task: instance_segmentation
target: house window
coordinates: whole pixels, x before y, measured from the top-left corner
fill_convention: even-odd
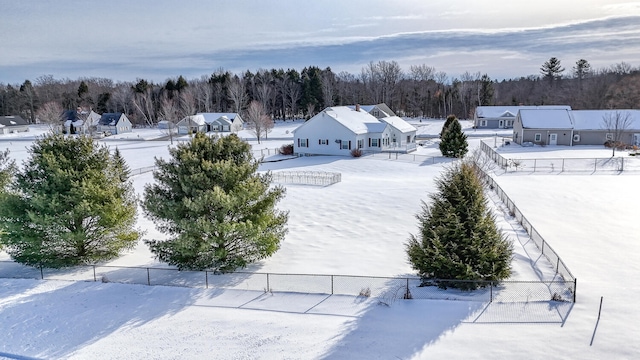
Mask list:
[[[363,148],[363,139],[358,139],[357,142],[357,148],[359,149]]]
[[[411,143],[411,137],[409,134],[407,137],[407,143]]]
[[[580,135],[578,134],[574,134],[573,139],[574,142],[580,142]]]
[[[341,149],[346,149],[346,150],[350,149],[350,144],[348,140],[347,141],[343,140],[341,142]]]
[[[606,136],[606,140],[613,140],[613,134],[611,133],[607,133]]]
[[[372,147],[376,147],[380,146],[378,144],[378,140],[377,138],[373,138],[369,140],[371,140],[371,145]]]
[[[505,127],[509,128],[512,127],[513,127],[513,120],[506,120],[505,123]]]
[[[320,145],[328,145],[328,139],[320,139],[319,142]]]
[[[299,139],[299,147],[308,147],[307,140],[305,139]]]
[[[487,125],[487,120],[481,120],[480,125],[482,127],[486,127]]]
[[[534,137],[534,141],[536,142],[540,142],[541,140],[541,133],[536,133]]]

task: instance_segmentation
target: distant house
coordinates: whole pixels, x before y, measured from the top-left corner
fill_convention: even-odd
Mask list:
[[[206,132],[207,128],[204,116],[200,114],[196,114],[198,115],[193,115],[187,116],[179,121],[176,125],[178,129],[178,134],[184,135],[188,134],[192,134],[196,132]]]
[[[86,134],[91,132],[91,130],[96,129],[102,115],[100,115],[91,110],[87,111],[79,107],[75,110],[70,110],[64,111],[61,118],[62,120],[62,133],[69,134]]]
[[[241,130],[242,130],[244,122],[240,115],[236,113],[198,113],[198,115],[204,116],[206,127],[206,132],[232,132],[236,133]]]
[[[29,128],[28,124],[21,116],[15,115],[17,116],[0,116],[0,134],[5,134],[21,132],[28,132]]]
[[[477,106],[474,112],[474,126],[478,129],[492,129],[513,128],[519,110],[571,110],[571,107],[566,105],[545,105],[543,106]]]
[[[121,113],[104,113],[101,117],[96,126],[96,131],[105,133],[118,134],[124,133],[132,131],[132,124],[125,114]]]
[[[519,110],[513,130],[513,139],[516,144],[530,143],[544,145],[602,145],[608,140],[614,140],[614,129],[608,129],[605,123],[605,118],[618,116],[629,119],[626,128],[617,128],[621,133],[620,141],[628,145],[640,145],[640,110]]]
[[[356,149],[378,152],[383,151],[410,151],[415,150],[415,127],[412,131],[402,119],[395,117],[387,120],[379,119],[365,111],[357,111],[355,107],[339,106],[326,108],[293,131],[294,137],[294,153],[302,155],[350,155],[351,150]]]
[[[605,118],[609,118],[614,119],[618,116],[618,120],[627,120],[626,127],[619,126],[620,136],[618,140],[625,144],[639,146],[640,144],[640,110],[573,110],[571,113],[573,124],[573,145],[601,145],[610,140],[615,140],[614,129],[608,129],[605,123]]]
[[[396,114],[384,103],[373,105],[361,105],[357,104],[348,106],[350,108],[354,110],[360,111],[364,111],[370,114],[379,119],[386,117],[396,116]]]
[[[517,113],[513,127],[513,141],[518,144],[529,143],[544,145],[572,145],[572,134],[573,126],[570,115],[570,110],[564,109],[521,109]]]

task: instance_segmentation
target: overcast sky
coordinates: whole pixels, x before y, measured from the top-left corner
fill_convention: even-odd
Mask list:
[[[581,57],[587,60],[597,69],[625,61],[635,67],[640,66],[640,2],[620,0],[384,0],[276,0],[272,1],[256,0],[116,0],[102,1],[80,0],[0,0],[0,83],[20,83],[49,73],[56,78],[103,77],[121,81],[131,81],[142,78],[159,82],[182,75],[189,79],[211,74],[220,68],[236,73],[275,68],[294,68],[298,70],[310,65],[358,74],[371,61],[397,61],[405,72],[413,64],[426,64],[446,73],[451,78],[460,76],[464,71],[487,73],[491,78],[500,79],[539,74],[539,67],[551,57],[558,57],[568,72]]]

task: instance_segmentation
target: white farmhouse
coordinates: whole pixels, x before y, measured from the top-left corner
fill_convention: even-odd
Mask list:
[[[415,148],[415,133],[416,129],[398,117],[389,117],[385,119],[379,119],[365,111],[361,111],[358,106],[354,108],[343,106],[327,108],[304,123],[294,131],[294,153],[301,155],[342,155],[349,156],[353,149],[376,152],[385,151],[410,151]]]
[[[204,116],[205,121],[207,129],[205,130],[208,132],[231,132],[236,133],[242,129],[244,123],[240,115],[236,113],[198,113],[198,115]]]

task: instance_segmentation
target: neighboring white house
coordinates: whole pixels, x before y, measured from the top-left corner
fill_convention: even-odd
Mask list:
[[[479,129],[513,128],[518,111],[523,110],[571,110],[571,107],[566,105],[543,105],[541,106],[477,106],[474,112],[474,126]]]
[[[388,117],[384,119],[379,119],[365,111],[357,111],[355,107],[339,106],[326,108],[293,131],[294,137],[294,153],[301,155],[350,155],[352,149],[378,152],[387,150],[392,151],[408,151],[415,150],[415,133],[416,129],[398,117]],[[397,140],[393,143],[394,135]]]
[[[17,116],[0,116],[0,134],[5,134],[21,132],[28,132],[29,128],[28,124],[21,116],[15,115]]]
[[[196,132],[207,132],[207,127],[205,122],[205,118],[202,114],[193,115],[187,116],[178,122],[176,125],[178,129],[178,134],[192,134]]]
[[[132,130],[132,124],[125,114],[121,113],[104,113],[100,118],[96,126],[96,131],[104,133],[119,134],[133,131]]]
[[[242,130],[244,122],[240,115],[236,113],[198,113],[198,115],[204,116],[206,127],[206,132],[231,132],[236,133],[241,130]]]

